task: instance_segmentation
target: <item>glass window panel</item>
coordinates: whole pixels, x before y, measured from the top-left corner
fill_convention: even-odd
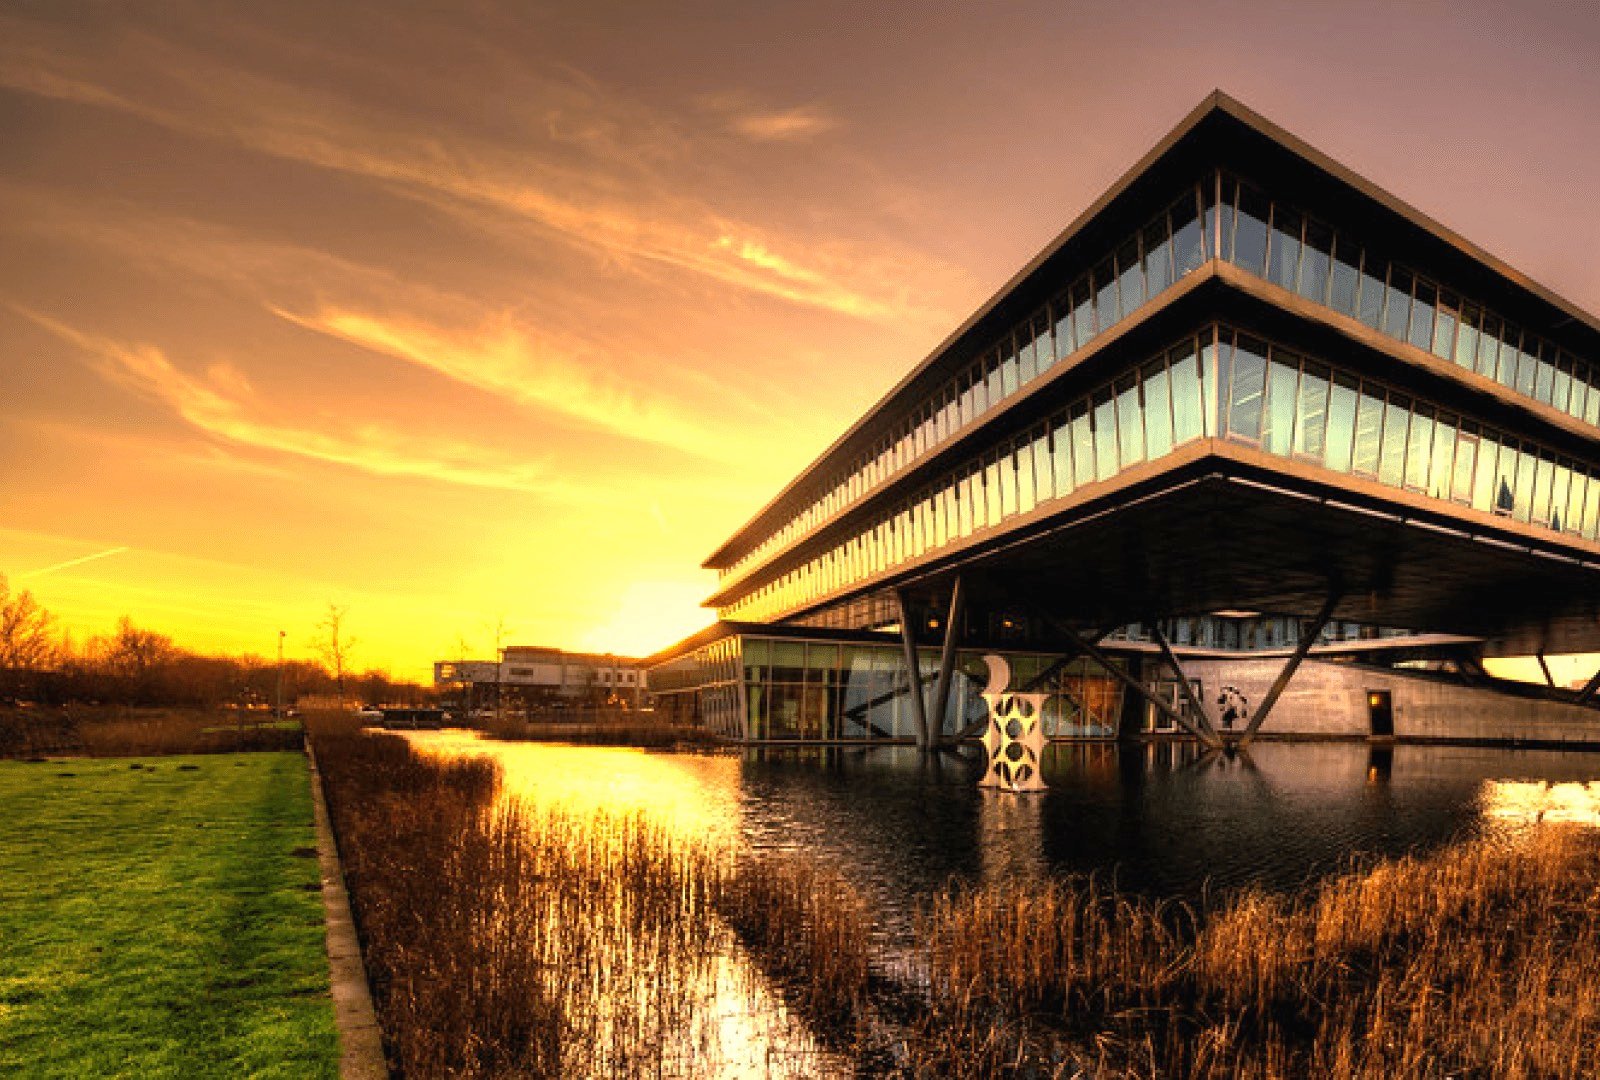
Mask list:
[[[1552,403],[1560,411],[1571,413],[1570,402],[1573,396],[1573,384],[1570,358],[1563,356],[1557,361]],[[1577,414],[1581,416],[1581,404]]]
[[[1119,279],[1120,310],[1125,314],[1130,313],[1144,303],[1146,296],[1146,289],[1143,266],[1136,237],[1126,242],[1118,251],[1116,255]]]
[[[1354,317],[1357,313],[1357,300],[1360,281],[1359,263],[1360,259],[1360,249],[1347,237],[1341,235],[1336,238],[1330,281],[1329,304],[1342,314]]]
[[[1268,230],[1267,220],[1270,212],[1270,204],[1262,195],[1250,188],[1241,185],[1239,193],[1239,209],[1235,226],[1232,259],[1241,268],[1259,276],[1265,276]]]
[[[1002,398],[1010,396],[1015,393],[1019,385],[1019,358],[1011,345],[1008,341],[1002,345],[1000,368],[1001,378],[999,391]]]
[[[1459,502],[1468,503],[1473,499],[1473,482],[1476,457],[1480,443],[1477,435],[1462,430],[1459,434],[1454,457],[1454,475],[1450,497]]]
[[[1430,350],[1434,339],[1435,309],[1437,290],[1432,284],[1418,280],[1416,284],[1410,323],[1409,342],[1422,350]]]
[[[1173,430],[1167,369],[1163,358],[1147,365],[1142,373],[1145,408],[1144,414],[1147,456],[1152,459],[1162,456],[1170,451],[1173,441]]]
[[[1600,478],[1591,475],[1587,484],[1581,528],[1584,539],[1595,540],[1600,526]]]
[[[1271,281],[1292,291],[1295,287],[1300,258],[1302,222],[1299,214],[1279,204],[1273,206],[1272,229],[1270,243],[1268,276]]]
[[[1017,345],[1018,379],[1019,385],[1031,381],[1038,373],[1035,350],[1035,337],[1032,331],[1031,323],[1026,322],[1016,331]]]
[[[1301,295],[1320,304],[1326,303],[1332,258],[1333,236],[1331,229],[1308,219],[1305,232],[1305,241],[1298,284],[1298,290]]]
[[[1521,456],[1515,444],[1511,442],[1502,442],[1495,463],[1496,472],[1494,506],[1494,511],[1499,514],[1513,515],[1515,503],[1515,489]]]
[[[1503,325],[1500,332],[1495,375],[1497,381],[1509,387],[1517,386],[1518,348],[1521,334],[1520,330],[1509,325]]]
[[[1477,327],[1482,315],[1481,308],[1469,302],[1463,302],[1458,321],[1453,355],[1455,363],[1469,370],[1476,370],[1479,344]]]
[[[1569,510],[1572,487],[1572,470],[1567,466],[1558,462],[1556,466],[1551,498],[1550,519],[1552,529],[1559,531],[1567,531],[1569,527]]]
[[[1267,397],[1263,445],[1269,452],[1286,457],[1292,452],[1294,423],[1298,397],[1299,370],[1293,354],[1277,348],[1268,371]]]
[[[1359,474],[1371,476],[1377,473],[1383,411],[1382,398],[1373,396],[1369,391],[1360,395],[1356,417],[1352,470]]]
[[[1069,293],[1064,293],[1051,304],[1056,319],[1055,328],[1055,338],[1058,355],[1063,358],[1076,351],[1077,343],[1072,327],[1072,303]]]
[[[1265,390],[1266,344],[1241,333],[1235,343],[1224,342],[1220,355],[1222,364],[1227,368],[1228,387],[1227,434],[1254,442],[1260,439]]]
[[[1399,267],[1391,267],[1387,286],[1383,325],[1384,332],[1395,338],[1405,340],[1411,305],[1412,277],[1408,272]]]
[[[1341,472],[1350,472],[1352,465],[1355,419],[1358,397],[1357,382],[1353,376],[1338,374],[1333,381],[1329,400],[1325,460],[1328,467]]]
[[[1016,512],[1025,514],[1035,507],[1037,500],[1031,443],[1023,443],[1016,452]]]
[[[1097,333],[1095,321],[1092,282],[1086,275],[1072,286],[1074,335],[1078,348],[1084,347]]]
[[[1499,336],[1502,331],[1499,320],[1485,311],[1482,317],[1478,339],[1478,349],[1474,366],[1478,373],[1492,379],[1498,378],[1498,354],[1500,346]]]
[[[1168,234],[1166,216],[1164,212],[1156,221],[1146,227],[1144,233],[1145,271],[1148,294],[1153,297],[1169,286],[1173,280],[1172,247]]]
[[[1524,333],[1517,357],[1517,377],[1515,385],[1519,392],[1531,396],[1535,393],[1538,380],[1539,364],[1536,354],[1536,345],[1531,335]]]
[[[1097,473],[1095,465],[1095,441],[1092,428],[1092,421],[1087,402],[1079,402],[1072,407],[1072,445],[1074,485],[1080,487],[1095,480]]]
[[[1358,303],[1358,318],[1366,325],[1374,329],[1381,329],[1386,290],[1383,265],[1368,257],[1363,265]]]
[[[1588,384],[1587,400],[1584,408],[1583,419],[1592,425],[1600,426],[1600,385],[1595,380],[1600,377],[1600,373],[1591,367],[1586,374],[1586,380]]]
[[[1074,478],[1071,449],[1071,432],[1066,416],[1061,416],[1057,421],[1051,433],[1051,446],[1053,462],[1054,490],[1055,497],[1064,497],[1074,489]]]
[[[1005,396],[1003,368],[1002,358],[997,354],[991,354],[986,361],[986,375],[985,379],[987,394],[987,405],[990,410],[996,408]]]
[[[1055,358],[1048,310],[1041,310],[1033,319],[1035,371],[1041,374],[1053,366]]]
[[[1115,401],[1109,391],[1101,391],[1095,395],[1093,413],[1095,440],[1096,479],[1104,480],[1114,475],[1117,470],[1118,447],[1116,434]]]
[[[1204,434],[1208,437],[1214,437],[1217,433],[1218,408],[1217,365],[1216,360],[1217,346],[1214,334],[1207,332],[1201,339],[1199,370],[1202,402],[1201,419],[1204,426]]]
[[[1428,485],[1428,494],[1434,498],[1445,499],[1450,498],[1452,478],[1453,456],[1457,439],[1456,419],[1446,414],[1440,414],[1435,421]]]
[[[1171,211],[1174,233],[1174,250],[1176,274],[1180,277],[1200,267],[1205,262],[1205,251],[1204,238],[1195,195],[1191,194],[1174,204]]]
[[[1455,341],[1457,330],[1459,299],[1448,293],[1440,291],[1431,350],[1441,358],[1455,362]]]
[[[1414,410],[1410,426],[1406,454],[1406,488],[1426,493],[1430,470],[1433,430],[1432,408],[1419,403]]]
[[[1299,391],[1294,440],[1294,452],[1298,455],[1320,459],[1324,456],[1326,419],[1329,388],[1329,373],[1326,368],[1308,363],[1303,371]]]
[[[1195,349],[1192,342],[1174,349],[1169,355],[1175,441],[1180,444],[1203,434],[1201,384],[1199,378]]]
[[[1547,404],[1555,404],[1554,389],[1555,367],[1548,357],[1542,355],[1535,358],[1534,365],[1536,376],[1534,395],[1537,399]]]
[[[1054,483],[1050,441],[1047,429],[1042,429],[1037,434],[1033,442],[1031,452],[1033,460],[1035,501],[1043,501],[1052,498],[1054,494]]]
[[[1007,486],[1004,482],[1000,457],[998,455],[987,463],[984,473],[986,506],[985,524],[992,526],[999,525],[1008,511],[1009,500],[1014,498],[1014,476],[1007,492]]]
[[[1498,452],[1498,444],[1490,433],[1485,432],[1479,437],[1476,454],[1477,460],[1474,472],[1471,502],[1474,508],[1486,512],[1493,510],[1496,493],[1496,456]]]
[[[1514,491],[1515,501],[1513,509],[1513,519],[1521,522],[1529,522],[1532,503],[1537,462],[1532,453],[1524,450],[1518,453],[1515,490]]]
[[[1404,469],[1410,414],[1409,400],[1391,395],[1386,404],[1379,472],[1380,482],[1395,487],[1402,486],[1404,479]]]
[[[1129,376],[1117,381],[1115,389],[1117,397],[1120,466],[1124,469],[1144,459],[1142,412],[1137,376]]]
[[[1548,456],[1540,456],[1536,466],[1530,518],[1535,524],[1549,524],[1550,514],[1554,473],[1554,462]]]
[[[1094,269],[1094,281],[1096,289],[1096,316],[1098,328],[1103,332],[1119,319],[1117,299],[1116,278],[1113,261],[1108,258]]]

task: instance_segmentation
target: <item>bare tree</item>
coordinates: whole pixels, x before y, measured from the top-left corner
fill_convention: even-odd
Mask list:
[[[337,605],[330,601],[327,606],[327,615],[317,625],[319,636],[317,649],[319,654],[331,670],[337,686],[338,704],[341,711],[345,708],[345,676],[351,653],[356,644],[356,639],[346,634],[343,623],[349,609]]]
[[[494,660],[496,667],[494,717],[498,723],[502,718],[502,709],[501,704],[503,693],[501,665],[502,655],[506,640],[514,630],[507,622],[504,612],[498,614],[494,623],[486,627],[492,631],[494,640]]]
[[[56,657],[55,618],[42,607],[28,590],[12,593],[5,576],[0,573],[0,670],[35,670],[47,666]]]

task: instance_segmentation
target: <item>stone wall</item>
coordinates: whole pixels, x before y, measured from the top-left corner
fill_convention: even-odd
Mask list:
[[[1364,737],[1371,733],[1367,703],[1368,691],[1387,691],[1391,694],[1395,735],[1401,739],[1600,743],[1600,710],[1503,693],[1494,689],[1456,685],[1428,678],[1313,660],[1304,661],[1261,729],[1261,736],[1288,735]],[[1186,672],[1203,683],[1204,701],[1215,724],[1219,717],[1217,698],[1223,686],[1236,686],[1253,710],[1259,706],[1285,661],[1281,657],[1269,659],[1184,661]]]

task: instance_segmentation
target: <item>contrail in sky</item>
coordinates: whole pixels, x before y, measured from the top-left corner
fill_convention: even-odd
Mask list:
[[[33,578],[115,555],[132,550],[126,546],[118,546],[96,553],[69,560],[18,575],[19,579],[28,579]]]

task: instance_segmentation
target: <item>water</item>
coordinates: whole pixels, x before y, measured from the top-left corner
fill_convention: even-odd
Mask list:
[[[412,744],[432,754],[490,756],[502,766],[503,795],[576,812],[645,813],[679,836],[772,851],[807,850],[833,866],[872,904],[882,960],[891,969],[906,962],[918,902],[951,881],[1023,880],[1056,873],[1097,873],[1145,895],[1189,899],[1250,884],[1276,890],[1293,889],[1363,859],[1418,852],[1485,831],[1516,832],[1539,820],[1569,820],[1600,826],[1600,754],[1431,746],[1371,748],[1361,744],[1258,743],[1246,755],[1203,754],[1189,746],[1052,745],[1043,760],[1048,792],[1017,796],[977,789],[978,765],[970,754],[923,755],[909,748],[683,753],[482,740],[470,732],[411,733]],[[795,1073],[826,1073],[838,1064],[800,1033],[754,965],[735,954],[706,994],[721,1018],[723,1052],[740,1067],[699,1070],[727,1074],[770,1071],[776,1055],[793,1062]]]

